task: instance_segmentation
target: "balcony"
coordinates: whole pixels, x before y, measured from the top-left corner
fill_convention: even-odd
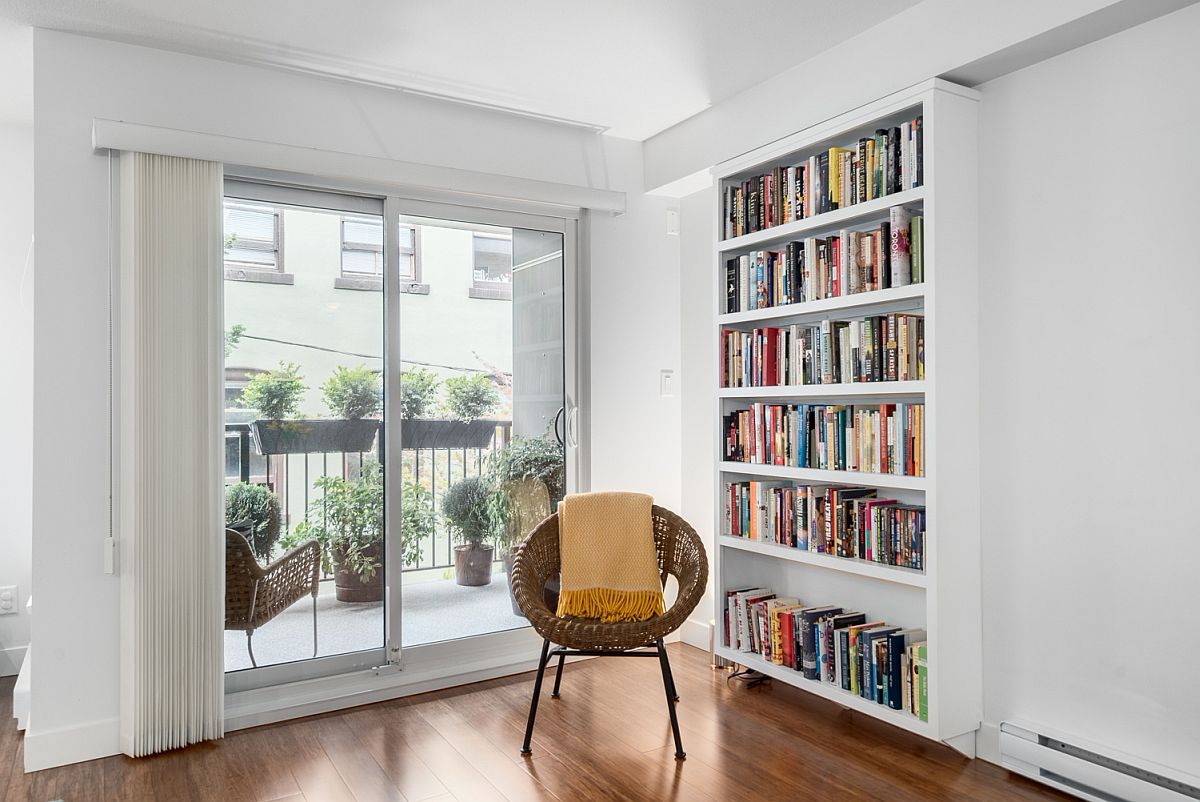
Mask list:
[[[513,614],[507,579],[495,548],[490,584],[465,587],[455,582],[455,540],[442,510],[447,490],[467,477],[484,477],[496,456],[512,442],[512,421],[476,421],[472,435],[446,436],[447,421],[406,421],[401,459],[406,528],[412,529],[410,505],[420,502],[423,535],[406,531],[403,542],[405,561],[402,571],[403,647],[473,636],[526,626],[526,619]],[[225,426],[225,479],[227,487],[244,483],[264,488],[278,500],[280,542],[269,551],[272,559],[284,554],[289,540],[305,539],[305,522],[320,521],[329,506],[323,490],[362,480],[382,454],[379,436],[375,436],[368,451],[261,455],[249,424],[230,423]],[[324,560],[316,605],[317,656],[381,648],[384,644],[383,601],[339,601],[330,559]],[[313,603],[307,595],[254,631],[253,652],[258,667],[313,657]],[[252,667],[243,631],[226,631],[226,671]],[[395,478],[387,477],[387,487],[394,488]],[[400,527],[391,526],[394,537]]]

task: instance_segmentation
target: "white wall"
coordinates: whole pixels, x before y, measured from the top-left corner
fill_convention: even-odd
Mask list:
[[[1200,776],[1200,703],[1194,688],[1200,656],[1196,614],[1200,536],[1193,507],[1200,439],[1190,414],[1200,387],[1195,349],[1200,260],[1192,241],[1200,210],[1194,179],[1200,172],[1195,133],[1200,127],[1200,97],[1193,86],[1200,71],[1200,7],[1192,7],[984,85],[980,120],[982,499],[985,718],[991,723],[1025,717]]]
[[[398,93],[263,68],[238,65],[40,30],[34,40],[37,261],[42,266],[35,320],[34,427],[40,439],[34,459],[33,570],[38,589],[38,613],[32,638],[39,643],[30,727],[25,744],[26,763],[84,759],[117,751],[118,675],[118,582],[101,571],[108,512],[107,364],[108,161],[90,150],[90,129],[93,116],[121,120],[632,192],[626,216],[596,220],[592,231],[593,321],[604,343],[591,371],[596,405],[623,410],[594,416],[595,480],[602,485],[638,483],[671,505],[679,500],[675,456],[678,452],[677,401],[667,400],[647,411],[641,403],[656,395],[658,366],[675,366],[678,352],[677,261],[675,246],[662,235],[666,200],[637,198],[642,168],[638,143],[603,141],[592,132]],[[58,234],[69,220],[69,237]]]
[[[713,320],[713,261],[712,244],[715,239],[715,192],[707,189],[681,198],[680,287],[680,346],[681,374],[679,384],[681,392],[680,428],[682,433],[679,468],[682,486],[681,514],[696,528],[712,560],[714,553],[714,506],[716,502],[713,472],[718,433],[713,423],[715,366]],[[683,638],[697,647],[708,648],[707,624],[713,617],[710,573],[710,591],[700,602],[682,633]]]
[[[25,605],[31,586],[32,429],[29,424],[32,413],[33,391],[33,131],[31,126],[0,123],[0,153],[6,164],[4,192],[0,193],[0,344],[0,374],[7,385],[0,395],[0,440],[4,445],[4,458],[0,462],[0,498],[0,586],[18,586],[19,597],[16,615],[0,617],[0,677],[17,672],[29,641],[30,619]]]
[[[605,148],[615,181],[629,192],[627,214],[620,216],[595,215],[591,223],[590,328],[592,456],[592,490],[634,490],[652,494],[659,504],[678,511],[681,490],[677,458],[680,451],[679,390],[667,398],[660,395],[660,370],[679,372],[679,236],[667,234],[667,210],[679,208],[674,200],[641,194],[641,143],[608,139]]]

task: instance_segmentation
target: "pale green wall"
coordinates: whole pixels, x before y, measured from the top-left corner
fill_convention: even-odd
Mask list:
[[[309,388],[301,407],[303,414],[327,415],[318,386],[340,365],[381,368],[383,348],[383,293],[334,288],[334,279],[340,275],[340,216],[329,213],[289,209],[284,211],[284,270],[296,277],[293,286],[225,280],[225,327],[241,322],[249,335],[366,355],[362,357],[245,338],[227,359],[229,367],[270,369],[281,361],[299,363]],[[401,294],[402,357],[407,360],[512,374],[512,302],[469,298],[473,263],[472,236],[470,231],[426,226],[420,238],[421,281],[430,287],[429,295]],[[463,372],[432,367],[443,379]]]

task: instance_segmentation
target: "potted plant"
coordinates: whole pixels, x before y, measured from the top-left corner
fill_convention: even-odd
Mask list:
[[[484,477],[466,477],[448,488],[442,498],[442,513],[460,544],[455,547],[455,571],[457,584],[467,586],[481,586],[490,584],[494,549],[490,543],[484,543],[493,535],[495,527],[492,504],[492,489]]]
[[[345,602],[377,602],[383,599],[384,515],[383,473],[378,461],[365,461],[359,477],[350,480],[332,474],[317,479],[313,486],[324,493],[322,499],[309,507],[305,520],[298,524],[283,541],[290,548],[310,538],[318,540],[322,547],[323,571],[334,575],[337,600]],[[429,491],[414,483],[405,483],[402,489],[402,522],[400,533],[405,564],[412,565],[420,560],[422,541],[433,534],[434,515]]]
[[[326,421],[313,421],[315,433],[321,433],[318,451],[348,453],[369,451],[379,430],[379,415],[382,405],[382,384],[379,374],[363,365],[356,368],[338,367],[333,374],[322,386],[324,401],[335,419]]]
[[[443,420],[431,417],[440,383],[432,372],[419,368],[403,372],[401,380],[402,412],[405,419],[402,425],[402,447],[406,449],[437,448],[482,448],[490,445],[495,434],[496,421],[480,419],[496,410],[500,398],[493,381],[483,373],[447,379],[444,384],[446,395]]]
[[[278,497],[264,485],[239,483],[227,486],[225,494],[225,519],[227,528],[235,528],[245,535],[257,559],[263,562],[269,562],[272,549],[280,535],[280,505]]]
[[[500,558],[508,577],[510,597],[514,614],[521,615],[511,583],[514,550],[537,524],[553,512],[565,493],[565,464],[562,446],[550,436],[531,438],[517,436],[505,447],[494,454],[489,464],[489,477],[497,488],[494,514],[498,522]],[[548,583],[547,594],[553,594],[556,605],[559,580],[553,579]]]
[[[339,367],[322,386],[325,402],[336,419],[296,419],[296,413],[301,397],[306,389],[298,365],[281,363],[279,369],[256,375],[250,380],[241,397],[242,404],[254,408],[262,417],[252,424],[251,429],[259,452],[265,455],[299,453],[350,453],[371,451],[380,423],[370,417],[378,415],[381,405],[381,383],[377,374],[363,366],[356,368]]]

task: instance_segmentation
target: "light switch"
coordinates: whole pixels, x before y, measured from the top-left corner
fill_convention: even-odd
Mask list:
[[[665,369],[660,371],[660,394],[664,397],[670,397],[675,395],[674,371]]]

